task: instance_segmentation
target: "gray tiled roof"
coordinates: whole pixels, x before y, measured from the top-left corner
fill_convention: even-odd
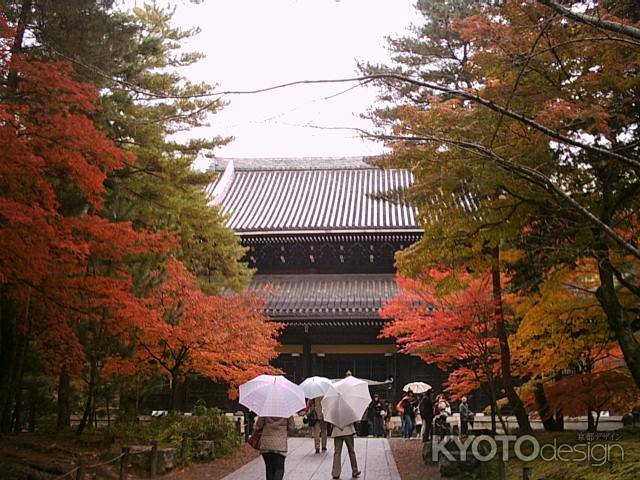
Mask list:
[[[412,175],[406,170],[385,170],[368,165],[361,159],[333,159],[328,164],[326,159],[273,159],[269,167],[257,158],[248,163],[238,162],[243,168],[237,168],[235,158],[231,165],[227,164],[226,172],[206,191],[229,217],[228,226],[240,234],[330,232],[418,231],[415,209],[405,204],[395,203],[378,198],[382,194],[404,189],[413,181]],[[291,167],[298,161],[298,167]]]
[[[331,318],[379,318],[378,313],[384,302],[394,297],[398,291],[393,274],[351,274],[319,275],[255,275],[250,285],[249,290],[264,290],[267,303],[266,313],[271,317],[316,318],[326,317]]]
[[[210,168],[217,171],[223,171],[231,161],[233,161],[235,170],[287,170],[330,169],[340,169],[371,168],[370,161],[375,157],[363,157],[297,157],[295,158],[287,157],[278,158],[274,157],[254,158],[214,158]]]

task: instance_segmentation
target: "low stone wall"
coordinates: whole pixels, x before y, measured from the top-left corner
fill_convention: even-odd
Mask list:
[[[144,472],[151,472],[152,456],[153,447],[145,445],[133,445],[129,447],[130,449],[130,463],[136,470]],[[175,468],[176,464],[176,452],[174,448],[169,448],[157,447],[157,454],[156,473],[161,474],[165,473]]]
[[[604,432],[617,430],[623,427],[621,416],[601,416],[598,423],[598,431]],[[587,419],[585,415],[580,417],[565,417],[564,422],[565,431],[587,431]],[[474,421],[473,430],[491,430],[491,415],[476,414]],[[517,431],[518,427],[516,416],[502,416],[510,433]],[[453,427],[459,428],[460,422],[459,414],[455,413],[447,418],[447,422]],[[541,421],[536,418],[530,418],[531,425],[534,431],[543,431],[544,427]],[[496,416],[497,433],[504,433],[500,419]]]

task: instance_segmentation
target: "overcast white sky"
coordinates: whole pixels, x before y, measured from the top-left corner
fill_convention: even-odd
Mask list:
[[[384,36],[402,34],[417,19],[412,0],[206,0],[197,6],[184,0],[170,3],[177,4],[175,23],[183,27],[198,26],[203,32],[185,46],[189,49],[206,53],[206,58],[184,72],[192,80],[216,83],[224,90],[254,89],[300,79],[339,78],[357,75],[356,60],[383,62],[389,59]],[[351,85],[330,85],[298,86],[277,91],[254,95],[227,97],[231,104],[220,113],[211,117],[211,126],[197,135],[231,135],[234,141],[216,153],[221,157],[349,156],[378,154],[383,150],[380,144],[361,140],[354,132],[322,130],[308,126],[366,128],[371,125],[358,117],[374,103],[375,92],[374,88],[360,87],[331,99],[322,99],[342,91]]]

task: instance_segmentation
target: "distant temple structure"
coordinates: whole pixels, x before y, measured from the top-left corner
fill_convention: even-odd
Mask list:
[[[424,381],[439,388],[443,375],[436,367],[423,363],[418,357],[400,354],[392,339],[378,339],[383,322],[379,315],[382,304],[396,294],[394,254],[417,241],[421,235],[414,207],[383,200],[382,194],[405,188],[412,182],[412,176],[408,171],[380,169],[369,164],[362,158],[292,158],[288,159],[216,159],[215,169],[222,173],[207,190],[212,202],[218,204],[229,217],[228,224],[248,249],[246,261],[257,270],[249,289],[267,289],[267,314],[274,320],[284,324],[280,354],[274,364],[296,383],[313,374],[337,379],[350,371],[356,376],[382,382],[392,380],[385,395],[392,399],[399,397],[403,384],[413,381]]]

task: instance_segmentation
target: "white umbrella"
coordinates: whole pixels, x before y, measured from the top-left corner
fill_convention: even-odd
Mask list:
[[[305,397],[311,399],[323,396],[331,385],[331,380],[325,377],[318,376],[314,376],[306,379],[299,385],[304,391]]]
[[[322,402],[323,415],[325,420],[341,428],[362,419],[364,413],[371,401],[368,385],[365,381],[352,376],[349,376],[344,379],[332,384],[323,397]]]
[[[403,392],[408,392],[410,390],[414,393],[419,394],[427,392],[427,391],[432,389],[432,387],[428,384],[424,382],[413,382],[406,384],[403,388]]]
[[[261,375],[239,386],[240,394],[240,403],[262,417],[288,417],[305,408],[305,394],[301,387],[291,382],[282,376],[265,375]]]

